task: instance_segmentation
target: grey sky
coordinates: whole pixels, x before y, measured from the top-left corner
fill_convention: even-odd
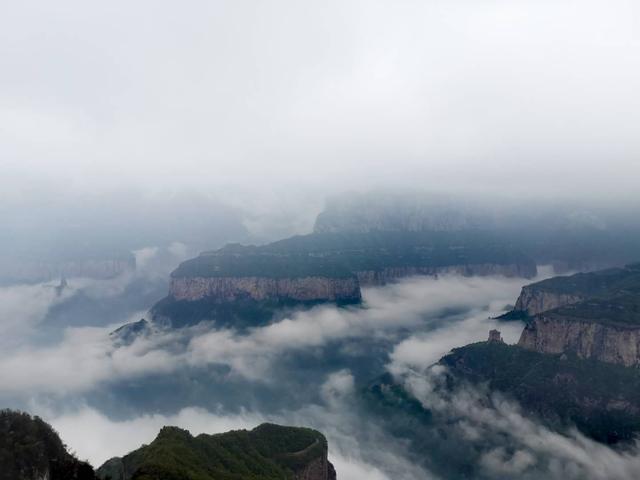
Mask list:
[[[5,193],[29,187],[76,190],[110,189],[124,185],[155,189],[167,187],[257,191],[296,185],[326,191],[400,184],[442,189],[474,188],[583,193],[585,188],[622,193],[636,186],[640,170],[640,94],[640,5],[633,1],[503,1],[437,0],[415,1],[168,1],[106,2],[25,0],[0,4],[0,187]]]

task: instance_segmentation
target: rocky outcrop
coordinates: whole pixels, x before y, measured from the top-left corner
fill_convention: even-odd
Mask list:
[[[587,358],[627,366],[640,366],[640,327],[632,325],[621,325],[605,324],[568,317],[559,314],[551,313],[537,315],[525,328],[521,335],[518,345],[526,349],[549,354],[573,353],[582,358]]]
[[[298,278],[274,278],[254,276],[250,277],[179,277],[171,279],[170,294],[175,300],[194,301],[208,299],[218,303],[231,302],[242,299],[251,299],[257,301],[261,301],[274,298],[305,302],[315,302],[319,301],[355,303],[361,301],[361,295],[359,283],[357,277],[335,278],[314,276]]]
[[[401,267],[387,268],[380,270],[371,270],[357,271],[356,273],[361,286],[381,286],[398,280],[402,278],[419,275],[429,276],[450,275],[460,275],[468,277],[473,276],[504,276],[510,278],[518,277],[521,278],[533,278],[537,273],[535,265],[529,264],[466,264],[435,267]]]
[[[516,302],[515,310],[525,312],[531,316],[536,315],[549,310],[574,304],[585,300],[584,296],[573,293],[562,293],[539,289],[534,285],[523,287],[521,293]]]
[[[325,456],[321,458],[318,458],[312,461],[302,469],[295,473],[295,480],[336,480],[336,474],[335,469]]]
[[[614,268],[565,276],[559,276],[551,278],[523,287],[515,306],[515,312],[523,312],[531,316],[555,309],[577,304],[588,299],[610,299],[622,295],[640,295],[640,264],[631,264],[620,268]]]

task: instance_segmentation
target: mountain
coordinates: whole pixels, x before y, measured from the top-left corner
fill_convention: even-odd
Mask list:
[[[465,380],[477,385],[487,384],[491,391],[499,391],[517,400],[526,411],[540,416],[553,426],[566,427],[574,425],[584,434],[599,441],[613,443],[623,440],[632,440],[640,431],[640,373],[636,369],[594,360],[584,359],[572,354],[545,354],[498,342],[481,342],[455,349],[448,355],[442,358],[439,363],[447,367],[449,374],[458,381]]]
[[[515,310],[531,316],[560,307],[571,305],[589,299],[605,299],[632,293],[640,293],[640,264],[631,264],[621,268],[613,268],[568,276],[559,276],[531,284],[524,287],[516,303]]]
[[[362,300],[360,286],[381,285],[410,275],[433,275],[446,274],[515,276],[529,278],[536,275],[536,266],[531,260],[488,232],[382,232],[335,234],[331,233],[297,236],[260,246],[229,245],[216,251],[206,252],[181,264],[171,275],[170,294],[151,309],[155,322],[181,326],[214,319],[219,325],[232,324],[237,327],[250,326],[270,321],[277,312],[290,307],[302,307],[328,302],[340,305],[357,304]]]
[[[38,417],[34,417],[25,413],[3,409],[0,413],[0,480],[95,480],[93,469],[88,463],[80,461],[67,451],[66,447],[52,427]]]
[[[424,466],[439,478],[472,479],[517,478],[549,478],[546,468],[554,469],[542,455],[515,472],[506,470],[497,475],[486,469],[486,458],[494,452],[506,450],[512,454],[518,451],[537,450],[539,444],[554,438],[549,431],[575,439],[574,428],[590,439],[612,446],[618,453],[632,448],[640,431],[640,374],[637,369],[564,354],[551,355],[534,352],[493,339],[455,349],[426,371],[412,371],[393,376],[387,373],[377,378],[361,391],[361,411],[366,412],[367,418],[405,446],[408,457],[415,464]],[[563,443],[559,441],[541,449],[552,448]]]
[[[310,306],[326,302],[334,302],[341,305],[356,304],[362,300],[358,278],[342,264],[328,258],[295,252],[273,253],[262,247],[229,245],[214,252],[206,252],[181,264],[172,274],[169,295],[151,308],[154,322],[178,327],[193,324],[203,320],[215,320],[218,325],[232,324],[239,328],[268,322],[276,312],[292,307]]]
[[[329,199],[324,210],[316,218],[314,233],[367,233],[381,231],[416,232],[423,231],[457,232],[464,231],[490,231],[531,258],[539,265],[552,264],[556,271],[584,271],[622,265],[640,257],[640,229],[635,221],[635,212],[632,207],[627,211],[590,206],[565,201],[558,205],[540,200],[504,198],[484,199],[456,197],[418,192],[397,192],[382,190],[356,194],[344,194]]]
[[[480,411],[485,408],[501,410],[504,398],[515,401],[521,407],[518,412],[552,430],[565,433],[574,427],[589,438],[608,444],[619,444],[623,450],[640,435],[640,286],[640,265],[632,264],[625,267],[550,279],[524,287],[514,311],[507,317],[525,320],[525,326],[517,345],[505,345],[497,331],[490,331],[489,340],[456,348],[425,372],[413,372],[394,377],[387,375],[376,380],[365,391],[365,404],[390,433],[408,442],[417,462],[423,462],[446,478],[482,478],[482,472],[475,470],[473,458],[481,464],[483,456],[495,445],[503,445],[505,432],[496,427],[496,438],[486,440],[482,446],[473,442],[473,431],[465,427],[464,412],[479,409],[474,415],[486,415]],[[462,405],[463,411],[456,411],[454,405]],[[488,414],[482,419],[500,418]],[[432,451],[427,459],[421,452]]]
[[[562,353],[573,353],[580,357],[632,367],[640,366],[640,297],[636,295],[626,295],[608,299],[599,299],[587,300],[536,315],[527,324],[518,343],[521,347],[541,353],[555,354]]]
[[[109,278],[130,270],[136,266],[131,252],[147,248],[174,248],[188,252],[197,252],[233,241],[246,240],[251,236],[243,224],[245,213],[213,197],[192,192],[161,193],[150,195],[123,189],[107,193],[87,193],[80,195],[55,194],[48,201],[28,199],[21,196],[17,199],[5,198],[0,208],[3,227],[0,233],[0,284],[50,281],[65,277]]]
[[[453,273],[469,276],[478,275],[499,275],[530,278],[536,275],[536,264],[520,251],[488,230],[462,230],[453,232],[436,230],[404,231],[389,231],[318,233],[285,239],[262,247],[273,254],[293,252],[333,259],[355,273],[363,286],[380,285],[404,277],[417,274],[430,275]]]
[[[0,410],[0,480],[236,480],[336,480],[336,471],[327,458],[328,448],[326,438],[313,429],[264,424],[250,431],[240,430],[221,434],[192,436],[188,431],[175,427],[163,427],[153,442],[138,449],[121,458],[111,458],[95,472],[90,464],[80,461],[71,454],[53,428],[37,416],[10,410]]]
[[[632,264],[625,267],[553,278],[523,287],[514,310],[504,317],[526,319],[526,326],[518,343],[521,347],[541,353],[557,354],[566,353],[626,366],[640,366],[640,264]]]
[[[272,424],[263,424],[252,430],[239,430],[221,434],[192,436],[188,431],[175,427],[164,427],[153,442],[138,449],[121,458],[110,459],[98,469],[97,474],[101,480],[301,480],[336,480],[336,472],[327,458],[327,441],[321,433],[311,429],[279,426]]]

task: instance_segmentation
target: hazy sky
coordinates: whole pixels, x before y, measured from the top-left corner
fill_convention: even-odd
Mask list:
[[[472,187],[578,193],[586,188],[623,193],[636,186],[640,170],[640,4],[635,1],[552,0],[288,1],[108,1],[25,1],[0,3],[0,190],[55,188],[90,190],[127,186],[265,190],[272,188],[311,186],[325,191],[401,183],[443,189]]]

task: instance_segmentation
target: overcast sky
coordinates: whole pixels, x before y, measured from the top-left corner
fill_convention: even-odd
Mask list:
[[[551,0],[288,1],[108,1],[25,1],[0,3],[0,191],[53,189],[90,190],[126,186],[219,189],[315,188],[325,191],[402,184],[441,189],[469,188],[578,193],[591,189],[625,194],[636,185],[640,170],[640,4],[635,1]]]

